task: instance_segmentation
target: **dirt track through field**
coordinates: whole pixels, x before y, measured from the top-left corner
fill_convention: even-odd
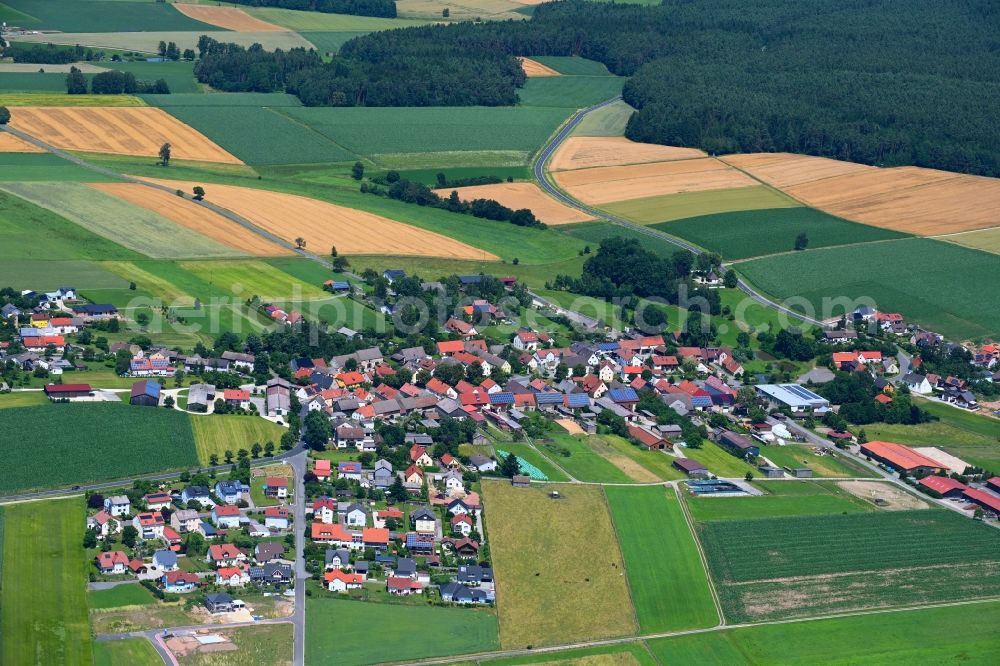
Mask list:
[[[519,58],[526,77],[541,77],[562,76],[559,72],[537,61],[527,58]]]
[[[835,215],[874,226],[920,235],[940,235],[1000,226],[1000,179],[914,167],[881,168],[816,157],[787,154],[751,154],[726,156],[722,160],[786,192],[802,202]]]
[[[290,250],[273,243],[244,227],[222,216],[189,200],[167,192],[135,183],[95,183],[90,186],[159,214],[178,224],[238,250],[257,256],[276,256],[293,254]]]
[[[706,158],[623,166],[615,166],[559,172],[554,175],[556,182],[573,197],[588,204],[601,204],[683,192],[700,191],[755,186],[757,182],[748,176],[715,159]]]
[[[488,185],[441,189],[438,193],[445,198],[453,191],[457,191],[462,200],[469,201],[480,198],[496,200],[503,205],[515,210],[529,208],[539,220],[548,225],[559,225],[576,223],[590,220],[594,218],[577,209],[564,205],[546,193],[533,183],[522,182],[520,183],[503,183]]]
[[[6,132],[0,132],[0,153],[41,153],[45,151],[39,147],[25,141],[13,135]]]
[[[185,4],[175,4],[174,6],[177,10],[193,19],[206,23],[237,32],[287,32],[286,28],[255,18],[238,8]]]
[[[158,108],[148,107],[23,107],[12,108],[12,126],[61,149],[114,154],[156,157],[163,143],[171,143],[172,158],[238,164],[243,163],[203,135]]]
[[[368,254],[410,256],[427,256],[462,259],[497,260],[496,256],[445,236],[363,211],[338,206],[327,202],[291,194],[226,185],[206,184],[206,199],[247,219],[259,227],[289,242],[301,237],[307,242],[306,249],[325,256],[334,244],[341,255]],[[157,179],[145,180],[188,192],[198,183]]]
[[[667,146],[634,142],[624,137],[576,136],[566,139],[548,162],[549,171],[560,171],[609,166],[617,166],[702,157],[706,154],[698,149]]]

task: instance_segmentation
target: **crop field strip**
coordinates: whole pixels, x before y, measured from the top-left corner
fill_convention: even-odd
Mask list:
[[[591,220],[591,216],[575,208],[565,205],[549,195],[534,183],[528,182],[519,182],[440,189],[439,194],[446,197],[451,191],[457,191],[461,199],[469,201],[482,198],[494,200],[514,210],[525,208],[530,209],[540,221],[548,225],[571,224]]]
[[[730,189],[687,192],[635,199],[603,205],[603,210],[635,222],[650,225],[688,218],[724,213],[753,211],[764,209],[789,209],[801,207],[800,203],[770,187],[759,185]]]
[[[1000,226],[992,228],[937,237],[938,240],[949,242],[973,249],[989,252],[996,254],[1000,254]]]
[[[555,152],[548,163],[548,169],[552,172],[611,166],[622,166],[635,164],[707,157],[704,152],[697,149],[647,144],[634,142],[622,136],[585,136],[573,135],[566,139]]]
[[[0,177],[6,182],[29,182],[36,181],[59,182],[83,182],[102,181],[117,182],[118,179],[100,174],[47,152],[2,152],[0,156]],[[11,136],[3,132],[0,136]]]
[[[80,3],[76,0],[46,0],[42,3],[35,0],[4,0],[4,5],[19,11],[30,19],[20,19],[21,27],[71,32],[127,31],[131,30],[152,31],[174,30],[179,31],[198,31],[213,30],[214,26],[189,18],[178,11],[170,4],[147,2],[125,2],[118,0],[87,0],[87,11],[80,11]]]
[[[527,77],[543,77],[560,76],[561,74],[557,71],[535,60],[528,58],[522,57],[518,59]]]
[[[692,517],[699,522],[707,522],[725,520],[743,520],[797,516],[824,515],[850,513],[862,513],[875,511],[874,505],[857,498],[835,486],[814,482],[779,481],[768,484],[761,482],[757,483],[767,494],[760,496],[726,497],[702,497],[688,496],[686,500]]]
[[[523,88],[518,89],[519,105],[529,107],[584,108],[621,94],[624,79],[620,77],[604,76],[549,76],[547,77],[529,77]]]
[[[251,16],[241,9],[234,7],[211,6],[195,4],[175,3],[173,8],[190,18],[214,26],[238,32],[284,32],[287,28],[270,23]]]
[[[117,154],[156,157],[163,143],[171,143],[172,156],[181,159],[200,160],[239,165],[239,160],[196,131],[159,109],[151,107],[128,108],[108,107],[14,107],[10,125],[61,149]]]
[[[1000,561],[997,557],[1000,533],[944,510],[926,510],[718,521],[698,523],[698,531],[729,622],[759,621],[774,619],[996,596],[1000,591]],[[794,533],[794,539],[780,538]]]
[[[193,231],[149,210],[91,187],[77,183],[23,183],[0,183],[0,188],[50,210],[109,240],[115,241],[144,255],[157,258],[240,256],[244,253]]]
[[[574,128],[571,133],[571,137],[614,137],[621,138],[625,131],[627,124],[635,109],[623,100],[619,100],[593,112],[584,117]]]
[[[151,55],[155,54],[160,41],[175,42],[180,50],[197,48],[198,39],[204,35],[223,43],[237,43],[247,48],[258,42],[267,50],[299,48],[311,48],[311,44],[297,33],[289,31],[283,32],[239,32],[223,31],[211,26],[207,29],[195,31],[179,31],[175,30],[148,32],[68,32],[18,35],[18,41],[22,42],[46,44],[51,43],[70,46],[79,45],[87,47],[143,52]]]
[[[3,96],[4,105],[10,107],[28,106],[33,107],[48,107],[52,106],[67,107],[140,107],[145,106],[145,102],[135,95],[117,94],[110,95],[92,94],[69,95],[64,92],[55,93],[51,92],[12,92],[4,91]]]

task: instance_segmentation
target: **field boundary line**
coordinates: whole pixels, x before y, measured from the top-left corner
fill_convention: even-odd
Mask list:
[[[531,438],[525,433],[525,442],[544,459],[550,462],[554,467],[565,475],[569,479],[568,483],[573,483],[577,484],[582,482],[571,474],[563,467],[551,457],[547,455],[536,446]],[[552,482],[552,480],[548,480],[547,482]]]
[[[649,646],[647,641],[644,639],[640,639],[639,643],[640,643],[645,651],[654,661],[654,662],[660,666],[663,666],[663,662],[661,660],[658,655],[655,654]]]
[[[632,593],[632,587],[628,575],[628,568],[622,548],[621,543],[621,535],[605,488],[601,485],[601,496],[605,507],[608,513],[614,533],[617,550],[622,562],[628,596],[632,612],[632,616],[636,627],[636,635],[641,633],[641,624]]]
[[[680,484],[673,484],[673,489],[676,499],[679,503],[687,525],[696,546],[706,577],[719,620],[718,628],[727,626],[725,617],[722,607],[708,563],[704,550],[696,531],[693,519],[690,514],[686,502],[681,493]]]
[[[735,265],[751,261],[808,252],[813,253],[828,250],[840,249],[848,247],[858,247],[868,245],[902,241],[917,238],[927,238],[932,239],[935,237],[928,237],[913,235],[912,234],[896,238],[889,238],[858,242],[853,242],[834,245],[811,248],[802,251],[796,250],[790,250],[769,254],[730,260],[728,265]],[[855,224],[863,224],[854,221],[847,220]]]
[[[370,159],[350,149],[312,127],[278,110],[280,107],[261,107],[265,110],[287,120],[292,123],[300,126],[326,141],[342,149],[346,152],[352,155],[357,159],[369,162],[371,166],[378,168],[377,163]],[[297,107],[288,107],[291,108],[299,108]]]

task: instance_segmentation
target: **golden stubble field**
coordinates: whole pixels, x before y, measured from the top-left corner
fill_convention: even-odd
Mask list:
[[[156,157],[163,143],[171,143],[172,158],[235,164],[242,162],[200,133],[161,110],[153,107],[43,107],[20,106],[12,108],[10,125],[60,149],[124,155]]]
[[[13,135],[6,132],[0,132],[0,153],[41,153],[46,151]]]
[[[634,142],[624,137],[616,136],[574,136],[565,140],[549,161],[548,167],[551,172],[610,166],[618,166],[704,157],[705,153],[699,149],[667,146]]]
[[[238,8],[178,3],[174,5],[177,10],[193,19],[229,30],[237,32],[287,32],[286,28],[255,18]]]
[[[274,243],[246,228],[194,202],[172,193],[135,183],[92,183],[92,187],[159,214],[176,223],[210,238],[251,255],[260,256],[277,256],[293,254],[291,250]]]
[[[531,77],[540,77],[561,76],[559,72],[537,61],[523,57],[522,56],[519,60],[526,76]]]
[[[405,256],[428,256],[459,259],[497,260],[497,256],[445,236],[373,214],[293,194],[227,185],[205,184],[206,199],[247,219],[259,227],[289,242],[301,237],[307,242],[306,248],[325,256],[334,244],[341,254],[371,254]],[[145,180],[188,192],[199,183],[158,179]]]
[[[455,188],[443,188],[437,192],[442,196],[447,197],[451,191],[457,191],[461,199],[467,201],[482,198],[495,200],[513,210],[526,208],[531,210],[539,220],[548,225],[565,225],[594,219],[585,213],[562,203],[550,196],[535,184],[528,182],[517,182]]]

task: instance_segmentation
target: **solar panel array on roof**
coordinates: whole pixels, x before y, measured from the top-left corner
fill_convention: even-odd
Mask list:
[[[489,400],[491,405],[506,405],[514,403],[514,397],[513,393],[505,392],[499,392],[501,393],[489,394]]]
[[[712,407],[712,400],[711,396],[699,396],[691,396],[691,402],[693,407]]]
[[[534,396],[538,405],[550,405],[561,404],[563,401],[563,394],[555,392],[549,392],[545,393],[538,393]]]
[[[601,351],[614,351],[619,349],[619,342],[605,342],[597,344],[597,349]]]
[[[610,390],[608,394],[611,400],[617,402],[621,402],[638,401],[638,395],[634,389],[630,388],[622,388]],[[709,397],[708,403],[710,406],[711,402]]]
[[[567,406],[574,408],[582,408],[590,405],[590,399],[588,395],[584,393],[575,393],[567,395]]]
[[[788,391],[805,400],[823,400],[822,397],[799,385],[795,384],[784,384],[780,386]]]

